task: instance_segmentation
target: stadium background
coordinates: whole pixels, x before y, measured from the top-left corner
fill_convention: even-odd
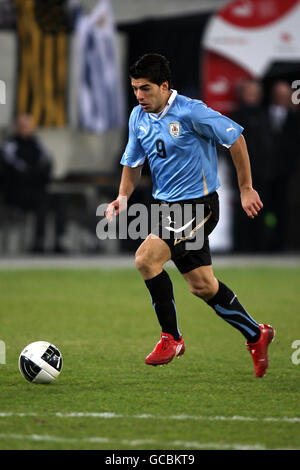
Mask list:
[[[127,73],[129,64],[146,51],[161,52],[170,59],[174,81],[173,85],[180,93],[201,99],[209,98],[208,104],[215,104],[207,92],[210,85],[209,66],[204,38],[207,27],[220,9],[226,7],[227,1],[195,1],[135,2],[128,0],[105,2],[88,0],[76,1],[45,1],[33,0],[19,1],[1,0],[0,45],[0,78],[6,84],[6,103],[1,105],[0,126],[1,142],[13,131],[14,118],[24,112],[33,114],[39,136],[48,149],[54,162],[48,192],[53,195],[59,195],[64,202],[64,232],[62,236],[62,245],[66,254],[123,253],[134,251],[141,241],[99,241],[95,235],[97,204],[110,201],[116,193],[121,169],[118,161],[126,144],[128,115],[135,104]],[[300,247],[299,223],[294,216],[299,207],[299,149],[292,154],[293,164],[292,173],[282,183],[288,195],[284,219],[266,209],[257,228],[255,238],[264,237],[261,243],[254,243],[252,237],[245,238],[250,223],[241,218],[234,171],[227,153],[219,149],[221,189],[221,220],[211,239],[212,248],[215,253],[250,253],[298,252]],[[3,214],[0,235],[0,250],[2,256],[28,253],[32,236],[34,220],[32,214],[9,211],[9,218],[3,200],[0,208]],[[287,80],[290,85],[300,76],[300,61],[287,58],[271,61],[268,69],[261,79],[264,94],[263,103],[267,105],[272,84],[278,79]],[[95,60],[86,42],[88,21],[79,23],[80,14],[90,18],[94,11],[97,41],[108,44],[99,54],[104,72],[93,70],[99,80],[87,90],[81,77]],[[131,203],[139,201],[148,204],[151,190],[148,172],[146,165],[142,184],[132,198]],[[51,252],[53,245],[53,211],[48,210],[45,251]],[[89,116],[90,103],[99,100],[97,126]],[[242,75],[233,77],[230,84],[231,96]],[[270,2],[252,2],[260,5],[262,14],[270,8]],[[286,235],[281,243],[275,243],[280,228]],[[297,134],[300,134],[299,106],[295,106],[298,122]],[[264,44],[258,45],[257,54],[264,55]],[[108,97],[101,110],[101,93]],[[244,232],[235,232],[235,225],[244,226]],[[247,242],[240,244],[238,239],[244,237]],[[293,8],[297,2],[289,2]],[[244,2],[233,2],[239,6]]]

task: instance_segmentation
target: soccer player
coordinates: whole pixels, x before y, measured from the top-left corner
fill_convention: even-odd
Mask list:
[[[206,106],[203,102],[180,95],[171,86],[171,74],[168,60],[160,54],[145,54],[130,69],[131,84],[138,103],[131,113],[129,121],[129,139],[121,162],[123,168],[118,197],[108,205],[106,216],[109,221],[127,208],[127,202],[138,183],[144,162],[148,159],[153,185],[153,196],[157,203],[164,207],[170,207],[175,203],[192,209],[192,219],[178,229],[178,224],[170,215],[161,217],[158,230],[154,229],[138,248],[135,258],[136,265],[142,276],[149,291],[156,314],[162,330],[161,337],[154,349],[146,358],[146,364],[155,366],[169,363],[173,358],[184,354],[185,345],[178,327],[172,282],[163,265],[171,259],[187,282],[191,292],[204,301],[223,319],[239,331],[246,339],[246,345],[252,355],[256,377],[264,377],[268,364],[267,348],[274,335],[274,330],[270,325],[257,323],[242,306],[234,292],[214,276],[212,265],[208,236],[217,224],[219,218],[217,161],[216,142],[229,148],[237,173],[242,207],[250,219],[256,217],[263,206],[258,193],[253,189],[250,164],[242,126]],[[200,227],[204,230],[204,243],[193,250],[189,236],[176,235],[187,226],[192,239]],[[201,204],[202,209],[202,220],[197,220],[197,208]],[[161,236],[167,231],[170,237]]]

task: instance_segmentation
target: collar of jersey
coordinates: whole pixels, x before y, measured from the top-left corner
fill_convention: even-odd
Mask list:
[[[161,112],[157,114],[153,113],[149,113],[149,115],[152,119],[159,120],[163,118],[167,113],[172,105],[177,95],[177,90],[175,90],[171,89],[171,94],[168,101],[166,105]]]

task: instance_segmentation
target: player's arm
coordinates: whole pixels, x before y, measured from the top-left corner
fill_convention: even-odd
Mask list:
[[[105,214],[108,220],[112,221],[113,214],[114,215],[118,216],[121,211],[126,210],[128,200],[133,192],[138,183],[140,179],[143,166],[134,167],[124,166],[123,169],[119,189],[119,193],[117,198],[109,204]]]
[[[240,188],[242,206],[249,217],[254,218],[262,207],[262,203],[257,192],[253,189],[252,184],[251,170],[248,152],[246,143],[242,133],[243,127],[229,118],[224,116],[220,113],[208,107],[202,102],[194,100],[191,106],[190,116],[193,124],[193,127],[199,134],[212,139],[230,149],[231,155],[237,172],[239,188]]]
[[[241,201],[242,206],[245,211],[250,218],[254,218],[258,213],[263,206],[263,205],[257,192],[253,189],[252,185],[252,181],[250,161],[247,148],[246,142],[244,136],[241,134],[235,142],[231,145],[230,150],[231,156],[237,173],[239,189],[240,189]]]

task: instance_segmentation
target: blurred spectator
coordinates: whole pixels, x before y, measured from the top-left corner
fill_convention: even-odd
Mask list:
[[[249,79],[239,85],[239,98],[240,102],[238,107],[231,117],[245,128],[244,133],[248,147],[251,163],[254,187],[258,190],[264,205],[261,215],[252,221],[247,220],[235,204],[234,227],[234,234],[235,250],[240,251],[256,251],[273,252],[288,249],[287,232],[292,229],[287,226],[287,215],[288,197],[291,181],[299,156],[299,134],[295,112],[293,111],[291,97],[292,90],[287,82],[280,80],[273,85],[270,91],[270,97],[268,106],[262,105],[263,98],[262,87],[259,81],[253,79]]]
[[[266,130],[268,123],[268,119],[266,109],[262,106],[263,92],[261,83],[255,79],[247,79],[239,84],[237,91],[238,93],[239,104],[235,112],[231,114],[232,119],[244,127],[244,135],[246,140],[251,162],[253,185],[260,195],[264,205],[268,186],[268,177],[271,153],[271,139]],[[234,206],[234,219],[233,226],[234,250],[244,252],[255,251],[267,251],[268,247],[264,231],[264,211],[255,219],[249,220],[240,209],[239,194],[236,194]]]
[[[272,229],[272,237],[270,237],[270,248],[276,250],[288,249],[288,232],[294,229],[288,223],[288,216],[289,195],[293,175],[298,164],[300,154],[299,145],[300,143],[298,123],[297,117],[292,102],[292,90],[288,82],[280,80],[272,86],[270,94],[270,102],[268,108],[268,115],[269,125],[268,132],[271,138],[271,160],[269,170],[269,181],[267,198],[265,202],[266,212],[265,217],[269,217],[270,229]]]
[[[300,220],[294,215],[300,213],[300,187],[299,183],[300,179],[300,149],[298,155],[296,159],[297,161],[291,178],[291,182],[289,186],[288,195],[288,210],[287,233],[286,244],[287,248],[291,251],[300,251]],[[300,104],[294,101],[293,106],[297,122],[297,134],[300,141]]]
[[[35,216],[35,228],[33,245],[30,251],[38,253],[44,252],[46,221],[48,210],[50,206],[50,200],[47,190],[47,185],[50,179],[52,164],[50,156],[34,132],[34,124],[32,116],[24,114],[17,117],[15,133],[2,143],[0,151],[2,171],[2,190],[4,202],[7,206],[15,207],[27,212],[32,212]],[[59,238],[62,233],[62,218],[58,217],[56,228],[56,234],[55,251],[60,252]]]

